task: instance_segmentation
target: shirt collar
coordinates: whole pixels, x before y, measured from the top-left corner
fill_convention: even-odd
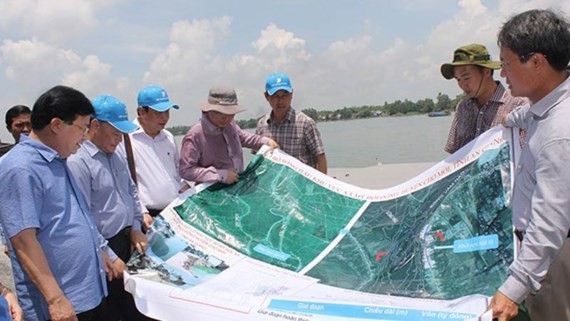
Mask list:
[[[163,129],[159,132],[157,136],[153,138],[148,135],[140,124],[139,118],[137,116],[132,122],[139,127],[139,128],[130,134],[133,136],[141,136],[146,137],[151,140],[158,141],[162,140],[166,138],[166,134],[164,133],[165,129]]]
[[[22,135],[18,144],[27,145],[32,147],[37,150],[40,155],[48,162],[52,162],[53,160],[58,158],[61,159],[59,153],[55,150],[48,146],[37,140],[33,139],[26,135]]]
[[[570,77],[567,77],[565,81],[540,100],[530,106],[530,110],[536,117],[543,118],[545,117],[549,110],[556,106],[558,103],[567,98],[570,97]]]
[[[200,121],[205,134],[210,135],[218,135],[222,133],[224,129],[221,129],[215,125],[209,120],[205,114],[202,114]]]
[[[486,105],[491,102],[501,103],[502,105],[505,101],[506,88],[498,81],[494,81],[497,85],[497,87],[492,95],[489,99],[490,100],[484,104]],[[471,102],[476,104],[477,102],[477,98],[470,98]]]
[[[290,107],[284,119],[284,122],[294,122],[295,120],[296,115],[295,114],[295,110],[292,108],[294,107]],[[274,122],[273,117],[274,116],[273,111],[270,114],[270,115],[267,120],[269,124],[269,122]]]
[[[102,152],[100,153],[106,154],[97,147],[93,142],[89,140],[85,140],[81,145],[85,150],[88,154],[89,156],[94,157],[97,153]]]

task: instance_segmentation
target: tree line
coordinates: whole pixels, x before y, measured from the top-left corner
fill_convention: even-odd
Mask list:
[[[301,110],[305,114],[313,119],[317,122],[357,119],[376,117],[422,114],[426,114],[432,112],[450,112],[454,111],[456,105],[465,97],[464,94],[459,95],[452,99],[447,94],[438,93],[435,101],[430,98],[421,99],[414,102],[406,99],[404,101],[398,100],[390,103],[386,102],[382,105],[370,105],[345,107],[334,110],[321,110],[319,111],[314,108],[308,108]],[[236,122],[242,129],[256,128],[259,117],[245,120],[236,120]],[[174,126],[167,129],[175,135],[184,135],[191,126]]]

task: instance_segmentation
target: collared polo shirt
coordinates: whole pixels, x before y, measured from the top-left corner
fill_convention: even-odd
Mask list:
[[[107,293],[106,280],[100,247],[102,240],[91,218],[75,181],[69,171],[65,160],[61,159],[56,151],[34,139],[22,136],[21,140],[3,160],[0,165],[0,194],[2,198],[0,205],[0,218],[6,235],[9,239],[26,229],[36,229],[36,237],[46,257],[49,266],[58,284],[78,314],[97,307]],[[10,245],[10,253],[17,295],[24,312],[24,320],[46,320],[50,318],[47,302],[24,270]]]

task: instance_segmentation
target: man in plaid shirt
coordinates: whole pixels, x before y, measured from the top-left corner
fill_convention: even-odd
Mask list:
[[[454,53],[453,62],[441,65],[441,72],[445,79],[455,78],[459,86],[464,92],[466,96],[458,105],[453,119],[445,148],[446,152],[453,153],[471,141],[490,128],[501,124],[503,118],[516,107],[528,103],[525,98],[515,97],[500,82],[493,80],[493,70],[502,68],[500,62],[492,60],[485,46],[478,44],[471,44],[458,48]]]
[[[315,168],[325,174],[327,173],[327,162],[325,153],[320,134],[316,126],[315,121],[302,112],[297,111],[291,107],[293,92],[290,79],[287,75],[280,73],[274,73],[269,76],[266,81],[266,90],[264,94],[272,109],[271,113],[264,116],[258,121],[256,132],[257,134],[271,138],[277,142],[282,150],[306,164]]]

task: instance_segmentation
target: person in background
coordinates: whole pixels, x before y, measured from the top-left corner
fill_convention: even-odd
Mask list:
[[[119,100],[111,96],[104,95],[96,98],[92,102],[95,112],[89,124],[88,139],[83,142],[77,153],[68,159],[68,165],[77,183],[100,233],[106,239],[113,253],[110,258],[117,269],[123,270],[132,253],[131,247],[141,254],[147,249],[147,238],[142,232],[143,213],[141,207],[136,186],[130,176],[125,158],[115,151],[117,147],[121,142],[124,133],[134,132],[138,127],[128,120],[126,106]],[[124,290],[123,280],[119,278],[108,282],[109,293],[103,313],[105,320],[144,320],[144,316],[136,309],[132,296]]]
[[[239,180],[238,173],[244,170],[244,164],[242,146],[247,148],[258,149],[265,144],[272,148],[279,147],[272,139],[249,133],[241,129],[234,121],[235,114],[246,109],[239,105],[235,90],[224,86],[214,86],[209,91],[208,101],[201,105],[202,115],[200,122],[192,127],[183,138],[180,163],[180,176],[184,179],[198,183],[207,182],[222,182],[231,185]]]
[[[570,195],[568,191],[570,184],[570,80],[567,68],[570,58],[570,23],[564,17],[549,10],[530,10],[512,17],[501,27],[498,37],[502,67],[501,76],[505,77],[513,95],[527,97],[531,105],[520,106],[505,118],[506,126],[526,128],[526,140],[516,168],[512,200],[512,218],[516,236],[521,241],[518,255],[510,266],[510,274],[491,300],[490,308],[493,312],[493,317],[501,321],[509,320],[518,314],[518,305],[524,300],[532,320],[570,320],[570,233]]]
[[[0,194],[3,198],[0,204],[0,219],[5,233],[9,240],[10,255],[17,296],[24,313],[23,320],[99,320],[102,301],[107,294],[105,270],[110,278],[117,276],[106,255],[106,243],[97,231],[84,200],[67,166],[66,159],[77,150],[88,129],[90,116],[94,110],[89,100],[80,92],[70,87],[56,86],[43,93],[35,102],[31,117],[32,130],[28,136],[22,135],[18,144],[2,160],[0,167]]]
[[[14,138],[16,144],[19,142],[21,133],[28,135],[31,129],[31,125],[30,121],[31,111],[28,106],[21,105],[17,105],[12,107],[6,112],[5,119],[7,128]],[[0,157],[9,151],[14,145],[7,144],[5,145],[0,146]],[[4,251],[7,255],[8,251],[5,238],[3,234],[2,228],[0,226],[0,236],[2,243],[4,246]]]
[[[17,105],[12,107],[6,112],[5,119],[7,128],[14,138],[16,145],[20,139],[20,135],[23,133],[27,135],[30,133],[31,127],[30,119],[31,111],[28,106],[21,105]],[[13,146],[9,144],[1,144],[0,149],[0,157],[9,151]],[[3,234],[2,228],[0,226],[0,236],[2,243],[4,246],[4,251],[7,255],[8,249],[5,238]]]
[[[494,80],[492,71],[500,68],[500,62],[492,61],[486,47],[480,44],[469,44],[455,49],[452,63],[446,63],[441,66],[441,73],[445,79],[456,79],[458,85],[464,92],[466,96],[457,106],[450,129],[447,142],[443,150],[449,153],[454,153],[484,132],[493,127],[501,124],[503,118],[516,107],[527,103],[526,99],[512,96],[510,92],[499,82]]]
[[[6,128],[12,135],[14,139],[16,144],[20,141],[20,135],[24,134],[28,135],[31,130],[31,124],[30,120],[31,116],[31,111],[28,106],[22,105],[16,105],[8,110],[5,116]]]
[[[309,166],[313,167],[327,175],[327,161],[323,144],[318,130],[315,121],[303,113],[295,110],[291,105],[293,97],[293,90],[290,79],[287,75],[280,73],[273,73],[266,80],[265,90],[264,95],[272,110],[270,113],[262,117],[257,123],[256,134],[274,139],[279,145],[282,150]]]
[[[0,283],[0,295],[1,299],[5,300],[7,311],[5,311],[7,315],[0,314],[0,320],[4,320],[3,317],[4,317],[8,320],[18,321],[22,321],[23,312],[14,293],[7,287]],[[4,304],[0,300],[0,308],[2,308]]]
[[[179,109],[179,106],[171,102],[167,93],[163,88],[156,86],[148,86],[141,89],[138,93],[137,101],[138,105],[137,111],[138,117],[134,122],[141,127],[130,134],[137,176],[137,183],[144,212],[148,212],[153,217],[157,216],[173,200],[182,192],[190,187],[179,175],[179,151],[173,136],[165,127],[169,121],[171,108]]]
[[[28,135],[30,133],[31,127],[30,119],[31,111],[28,106],[21,105],[17,105],[10,108],[6,113],[5,118],[6,126],[7,130],[11,133],[14,138],[16,144],[19,142],[21,133]],[[0,156],[2,156],[10,150],[14,146],[10,144],[0,143]]]

